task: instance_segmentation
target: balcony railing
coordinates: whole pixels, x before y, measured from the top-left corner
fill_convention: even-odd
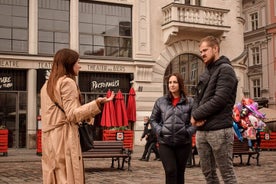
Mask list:
[[[217,34],[218,33],[222,33],[226,31],[229,31],[230,27],[227,23],[227,15],[230,10],[224,9],[215,8],[198,6],[189,5],[176,3],[172,3],[162,8],[163,16],[163,22],[162,27],[163,31],[170,31],[165,35],[168,36],[172,33],[174,34],[180,30],[193,31],[201,31],[201,32],[205,30],[209,33],[213,31]],[[167,39],[169,38],[164,38]]]

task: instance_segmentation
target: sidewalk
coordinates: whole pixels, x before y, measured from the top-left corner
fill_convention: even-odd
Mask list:
[[[85,175],[87,184],[106,184],[110,183],[115,184],[141,184],[150,182],[150,184],[160,184],[164,183],[164,173],[161,161],[153,161],[154,155],[151,155],[151,160],[147,162],[137,160],[141,157],[144,146],[135,146],[131,164],[132,171],[130,172],[126,170],[123,171],[110,168],[111,163],[110,159],[97,159],[93,160],[89,159],[85,159]],[[9,149],[7,158],[0,153],[0,184],[37,184],[42,183],[41,164],[41,156],[36,156],[36,149]],[[260,162],[261,166],[256,166],[256,160],[252,158],[250,166],[235,166],[235,170],[240,184],[250,184],[254,183],[271,184],[276,183],[276,151],[262,151],[260,157]],[[204,178],[199,167],[194,167],[190,168],[187,168],[185,180],[187,184],[200,184],[205,183]],[[237,164],[240,159],[235,158],[234,163]],[[243,156],[243,161],[247,162],[247,157]],[[197,156],[196,159],[198,161]]]

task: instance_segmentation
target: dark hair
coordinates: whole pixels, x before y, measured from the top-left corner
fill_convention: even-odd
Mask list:
[[[58,79],[63,76],[65,75],[70,78],[72,78],[75,82],[76,80],[76,78],[75,73],[73,68],[75,64],[78,60],[79,59],[79,55],[76,51],[66,48],[65,48],[56,52],[55,56],[54,57],[53,63],[50,75],[48,81],[47,88],[47,92],[52,101],[55,101],[54,92],[55,87]]]
[[[181,74],[179,73],[172,73],[174,74],[170,74],[167,79],[168,79],[167,82],[167,88],[169,93],[170,93],[169,88],[169,81],[170,77],[175,76],[177,79],[179,87],[180,93],[180,94],[184,94],[182,95],[186,98],[185,86],[184,85],[184,80]],[[171,94],[170,95],[171,97]]]
[[[215,46],[219,47],[218,48],[218,53],[220,50],[220,40],[217,38],[213,36],[207,36],[203,38],[200,40],[199,46],[200,45],[204,42],[207,42],[209,46],[213,48]]]

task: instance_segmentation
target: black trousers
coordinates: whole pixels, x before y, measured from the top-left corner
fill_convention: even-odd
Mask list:
[[[151,152],[153,151],[155,155],[156,160],[157,159],[160,158],[159,151],[156,144],[158,143],[156,142],[151,142],[149,148],[148,146],[148,151],[146,156],[146,160],[149,160],[150,158]]]
[[[146,156],[148,152],[149,148],[151,144],[151,142],[147,141],[146,142],[144,150],[142,157],[144,159],[146,159]]]
[[[166,184],[184,184],[185,182],[185,174],[186,164],[191,152],[191,144],[188,144],[176,146],[171,146],[164,144],[160,144],[159,147],[159,152],[162,163],[165,171],[166,179]]]

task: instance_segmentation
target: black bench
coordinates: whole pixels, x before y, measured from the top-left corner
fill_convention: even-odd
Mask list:
[[[94,141],[93,148],[86,152],[83,152],[82,154],[83,158],[111,158],[112,160],[111,167],[114,168],[114,162],[117,161],[118,165],[118,169],[124,169],[124,164],[127,163],[128,163],[128,170],[130,171],[131,151],[128,151],[130,150],[124,148],[124,146],[123,141]],[[120,159],[120,158],[122,158],[122,163]]]
[[[248,155],[248,157],[246,165],[250,165],[250,158],[256,159],[258,167],[259,165],[259,155],[260,155],[258,147],[253,150],[249,150],[248,141],[247,139],[244,139],[242,142],[237,139],[234,139],[233,150],[233,160],[235,156],[240,158],[240,164],[243,164],[242,155]]]

